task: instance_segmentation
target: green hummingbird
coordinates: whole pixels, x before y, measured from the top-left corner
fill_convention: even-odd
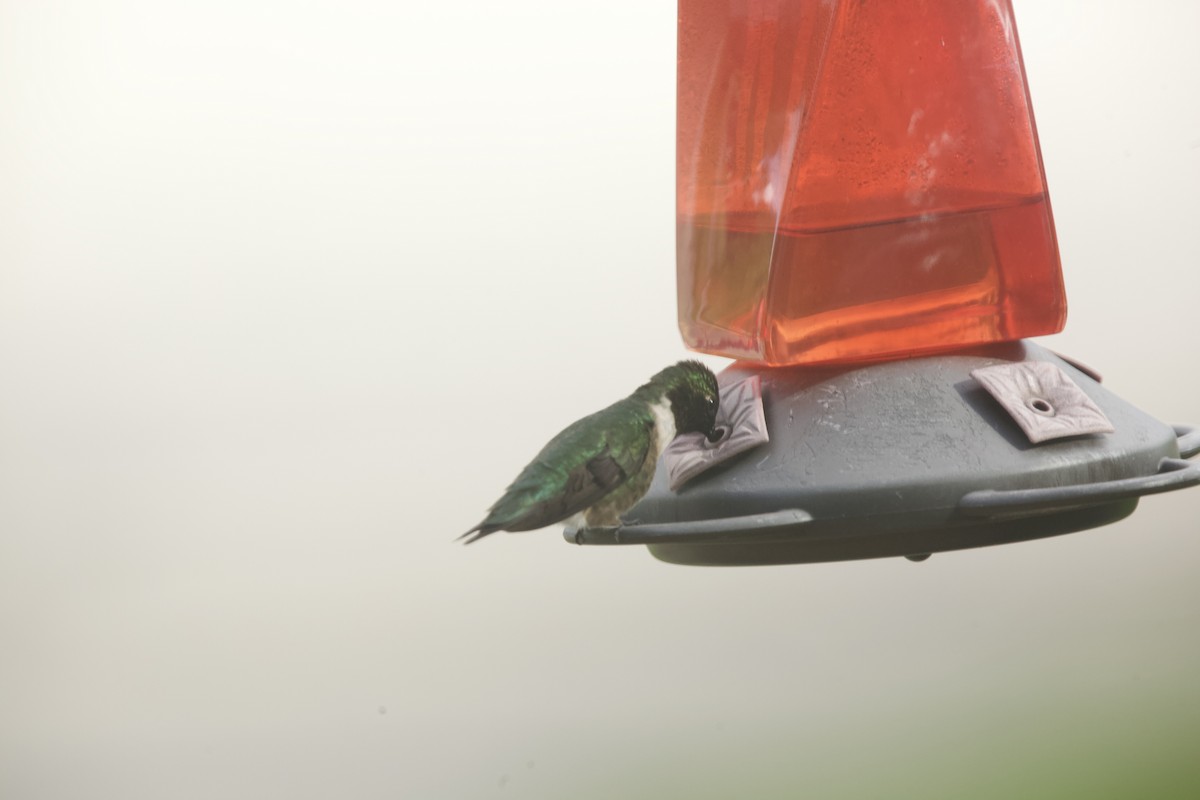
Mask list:
[[[718,381],[710,368],[690,359],[665,368],[625,398],[568,426],[551,440],[522,471],[481,522],[458,538],[470,543],[501,529],[512,532],[535,530],[564,520],[573,527],[617,525],[621,514],[634,505],[648,490],[662,449],[679,433],[700,432],[712,437],[719,403]]]

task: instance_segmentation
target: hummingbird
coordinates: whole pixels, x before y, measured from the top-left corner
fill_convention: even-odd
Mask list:
[[[459,537],[470,543],[499,530],[514,532],[534,530],[563,521],[572,527],[617,525],[621,514],[634,505],[649,489],[661,451],[677,434],[695,432],[713,436],[719,402],[718,380],[710,369],[697,361],[687,359],[660,371],[625,398],[568,426],[551,440],[521,472],[481,522]]]

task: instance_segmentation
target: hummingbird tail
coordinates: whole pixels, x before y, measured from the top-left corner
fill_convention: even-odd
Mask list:
[[[456,537],[456,541],[462,541],[464,545],[473,543],[484,537],[501,529],[501,528],[481,524]]]

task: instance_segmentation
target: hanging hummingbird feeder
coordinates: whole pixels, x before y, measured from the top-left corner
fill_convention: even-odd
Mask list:
[[[1026,339],[1061,331],[1066,303],[1051,209],[1011,6],[1008,0],[915,0],[903,3],[796,0],[679,0],[677,196],[677,277],[681,333],[691,349],[740,359],[720,375],[722,438],[680,437],[664,454],[650,490],[615,526],[566,530],[567,540],[580,544],[644,544],[662,561],[703,565],[781,564],[898,556],[920,561],[930,553],[1038,538],[1100,526],[1131,515],[1141,496],[1199,484],[1200,431],[1162,424],[1109,391],[1092,370]]]

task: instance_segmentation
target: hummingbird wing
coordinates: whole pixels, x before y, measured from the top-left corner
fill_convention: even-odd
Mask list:
[[[551,525],[589,507],[620,486],[641,468],[649,450],[653,418],[622,401],[576,422],[556,436],[521,473],[491,510],[485,520],[464,535],[468,543],[497,530],[528,531]]]

